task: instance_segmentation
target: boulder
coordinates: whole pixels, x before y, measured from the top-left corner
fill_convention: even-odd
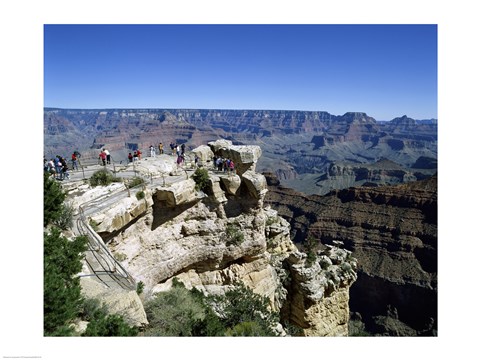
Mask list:
[[[240,176],[236,175],[232,175],[230,176],[223,176],[220,178],[222,187],[229,195],[235,195],[237,194],[237,190],[239,189],[241,184],[241,180]]]
[[[199,159],[202,164],[204,164],[212,160],[214,154],[210,147],[205,145],[202,145],[192,150],[193,153],[198,156]]]
[[[209,178],[210,183],[210,187],[212,191],[212,195],[211,196],[217,204],[226,202],[227,200],[225,193],[222,189],[220,185],[220,178],[219,176],[211,175]]]
[[[249,193],[253,198],[258,199],[262,199],[267,192],[267,183],[264,175],[263,175],[250,170],[242,174],[242,179],[247,188]]]
[[[157,201],[163,202],[165,206],[169,207],[173,207],[177,206],[181,204],[189,203],[193,202],[197,200],[195,186],[195,181],[192,179],[187,179],[173,184],[167,187],[158,187],[152,191],[154,196]]]
[[[232,146],[233,145],[232,141],[228,140],[221,139],[211,142],[209,142],[208,145],[211,149],[213,153],[217,154],[220,150],[221,149],[226,149]]]
[[[262,152],[260,147],[255,145],[232,145],[232,142],[227,140],[216,140],[218,141],[208,143],[213,152],[218,156],[229,159],[233,160],[235,165],[235,169],[237,174],[241,175],[248,170],[255,171],[256,164],[261,156]]]

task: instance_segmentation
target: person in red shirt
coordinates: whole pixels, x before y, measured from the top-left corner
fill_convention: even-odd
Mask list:
[[[99,159],[103,160],[102,161],[102,163],[105,167],[106,165],[106,157],[107,157],[104,151],[101,151],[99,155]]]
[[[78,166],[77,161],[78,160],[75,152],[71,154],[73,155],[71,157],[72,165],[72,170],[78,170]]]

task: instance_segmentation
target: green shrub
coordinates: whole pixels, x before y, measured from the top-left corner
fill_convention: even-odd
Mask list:
[[[206,318],[206,309],[200,298],[194,295],[182,284],[177,282],[168,292],[160,292],[155,294],[154,298],[148,301],[145,305],[145,310],[149,324],[145,332],[145,336],[195,336],[194,329],[201,327],[201,322]]]
[[[137,327],[132,327],[127,324],[122,316],[118,315],[108,315],[105,304],[101,304],[99,299],[90,298],[84,300],[82,311],[80,315],[81,319],[89,322],[85,331],[81,336],[135,336],[139,333]]]
[[[196,185],[196,189],[199,190],[206,192],[208,188],[209,184],[209,177],[207,169],[201,168],[196,169],[196,170],[192,176],[192,179],[195,181]]]
[[[266,221],[266,226],[270,226],[275,223],[278,222],[278,218],[276,217],[268,217]]]
[[[120,178],[118,178],[114,176],[111,172],[104,169],[102,169],[93,173],[91,177],[90,178],[90,185],[93,186],[97,186],[99,185],[104,186],[108,185],[113,182],[120,182],[123,180]]]
[[[73,224],[73,217],[74,209],[71,205],[67,204],[63,204],[60,208],[60,210],[57,217],[52,223],[61,229],[64,230],[72,228]]]
[[[145,309],[149,323],[148,327],[145,332],[145,336],[271,336],[276,335],[272,329],[276,325],[278,316],[268,310],[268,299],[256,294],[242,284],[236,284],[234,288],[223,295],[205,297],[201,291],[195,289],[189,290],[174,278],[173,285],[169,291],[155,294],[154,298],[145,303]]]
[[[80,318],[85,321],[90,321],[94,319],[98,311],[106,312],[106,310],[105,306],[101,304],[100,300],[95,298],[88,298],[84,300],[82,310],[80,314]]]
[[[282,324],[285,331],[288,335],[293,336],[302,336],[304,335],[304,331],[302,328],[287,321],[283,324]]]
[[[144,197],[145,199],[145,193],[144,191],[140,191],[136,193],[136,198],[139,200],[143,199]]]
[[[90,218],[89,223],[90,226],[95,232],[99,229],[98,228],[99,222],[98,224],[95,220],[91,219]]]
[[[316,251],[318,246],[317,242],[313,237],[309,236],[308,237],[304,245],[305,251],[307,255],[306,264],[307,267],[311,267],[315,261],[316,261],[317,257]]]
[[[239,228],[239,227],[233,224],[228,224],[226,230],[226,242],[227,246],[230,245],[238,245],[244,241],[244,235]]]
[[[123,253],[116,253],[118,252],[114,253],[114,256],[115,260],[120,261],[125,261],[123,260],[127,259],[127,255],[126,255]]]
[[[107,315],[102,312],[96,312],[94,318],[89,322],[85,331],[81,336],[105,336],[136,336],[138,333],[138,329],[134,327],[129,326],[125,321],[122,316],[118,315]]]
[[[269,334],[265,332],[261,325],[253,321],[248,321],[237,324],[232,328],[227,329],[225,335],[228,336],[244,337],[249,336],[269,336]]]
[[[255,293],[250,289],[241,283],[235,283],[233,288],[225,293],[223,296],[213,296],[206,298],[210,304],[219,313],[222,323],[227,329],[226,336],[228,333],[233,334],[243,329],[244,331],[247,327],[251,330],[255,329],[257,336],[273,336],[277,335],[273,330],[278,321],[278,314],[274,313],[269,310],[269,302],[267,298]],[[242,323],[248,323],[253,322],[257,324],[255,327],[245,324],[234,330],[236,326]]]
[[[128,181],[127,186],[128,188],[132,188],[134,187],[145,183],[145,180],[143,178],[139,177],[133,177]]]
[[[144,283],[141,281],[137,283],[136,291],[138,295],[142,294],[144,289]]]

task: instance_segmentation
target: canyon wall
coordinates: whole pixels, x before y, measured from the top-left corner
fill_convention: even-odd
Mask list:
[[[325,196],[307,195],[282,187],[276,177],[266,173],[269,186],[269,191],[265,201],[292,225],[292,236],[299,245],[312,235],[321,245],[330,244],[350,250],[358,262],[358,279],[350,289],[350,309],[354,318],[362,321],[369,332],[382,335],[436,335],[437,317],[437,180],[436,176],[423,180],[395,186],[353,188],[333,191]]]

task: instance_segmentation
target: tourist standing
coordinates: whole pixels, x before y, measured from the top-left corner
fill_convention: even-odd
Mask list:
[[[73,152],[71,156],[72,166],[72,170],[78,170],[78,160],[77,156],[75,152]]]
[[[106,157],[106,163],[108,164],[112,163],[109,161],[111,160],[109,151],[108,150],[104,148],[103,151],[105,153]]]
[[[68,167],[67,162],[63,157],[60,157],[60,161],[62,165],[61,174],[61,179],[69,179]]]
[[[55,170],[58,178],[59,174],[61,177],[61,173],[62,165],[60,161],[60,156],[58,155],[57,154],[54,160],[55,168]]]
[[[99,154],[99,158],[101,161],[103,166],[106,166],[106,155],[104,151],[102,150]]]
[[[216,161],[217,169],[220,173],[222,171],[223,165],[223,159],[220,157],[218,157]]]
[[[155,157],[156,153],[155,155],[155,149],[153,145],[151,145],[150,148],[150,157]]]
[[[56,168],[55,164],[54,159],[50,159],[47,164],[49,175],[50,173],[52,177],[55,177],[56,173]]]

